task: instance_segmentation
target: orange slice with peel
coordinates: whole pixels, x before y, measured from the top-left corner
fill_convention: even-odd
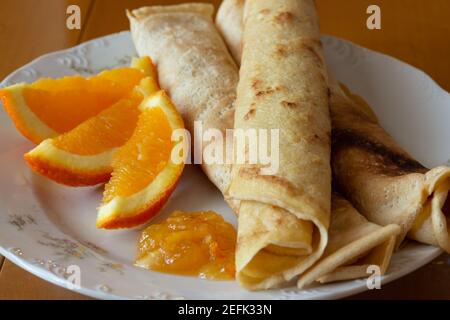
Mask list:
[[[127,142],[134,132],[140,112],[139,106],[143,99],[158,91],[159,87],[154,79],[148,77],[141,80],[140,84],[124,98],[120,100],[112,106],[102,111],[97,115],[85,121],[70,131],[55,138],[46,139],[23,157],[33,170],[59,183],[71,186],[87,186],[94,185],[108,181],[113,170],[111,164],[113,155],[116,150]]]
[[[184,168],[184,159],[188,141],[184,129],[183,120],[164,91],[160,91],[144,101],[141,105],[141,112],[136,129],[129,141],[114,154],[112,165],[114,169],[110,180],[106,185],[104,194],[103,203],[98,212],[97,223],[97,228],[110,229],[131,228],[145,223],[157,214],[166,202],[175,188]],[[172,141],[176,129],[179,134],[177,141]]]
[[[146,72],[154,72],[154,68],[149,57],[134,60],[131,68],[120,68],[104,71],[92,77],[86,78],[79,76],[70,76],[59,79],[41,79],[31,84],[21,83],[4,88],[0,90],[0,97],[6,110],[12,119],[17,129],[27,138],[37,144],[48,138],[54,137],[75,128],[79,124],[97,114],[117,102],[129,93],[143,78],[147,76]]]

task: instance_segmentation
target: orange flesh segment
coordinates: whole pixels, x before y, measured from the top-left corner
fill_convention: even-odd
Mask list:
[[[215,280],[233,280],[235,273],[235,265],[234,258],[236,242],[236,232],[233,226],[224,220],[222,216],[212,211],[192,213],[185,213],[178,211],[172,214],[168,219],[159,224],[152,225],[143,231],[139,242],[137,264],[152,270],[161,272],[193,276]]]
[[[103,72],[96,76],[89,78],[84,78],[80,76],[67,77],[60,79],[41,79],[25,88],[23,93],[25,101],[33,113],[42,121],[55,131],[62,133],[70,130],[80,123],[96,115],[103,110],[121,99],[136,86],[145,75],[141,70],[130,68],[121,68]]]
[[[138,107],[143,99],[142,95],[135,94],[132,97],[120,100],[112,106],[101,112],[96,116],[87,120],[72,130],[53,139],[53,145],[59,149],[78,155],[96,155],[124,145],[132,135],[136,125],[140,112]]]
[[[135,131],[129,140],[114,156],[112,166],[114,169],[111,179],[105,188],[104,197],[104,202],[107,203],[115,197],[120,196],[125,197],[130,196],[142,190],[150,184],[154,179],[166,166],[170,158],[172,147],[171,134],[172,136],[172,129],[165,113],[161,108],[157,107],[144,110],[140,115]]]

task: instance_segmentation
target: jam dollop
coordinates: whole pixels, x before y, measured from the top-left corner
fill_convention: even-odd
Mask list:
[[[143,231],[138,246],[138,256],[136,260],[136,265],[144,268],[167,273],[194,276],[214,280],[233,280],[235,273],[235,262],[234,258],[237,236],[234,227],[224,220],[222,216],[212,211],[188,213],[177,211],[169,216],[165,221],[150,226]]]

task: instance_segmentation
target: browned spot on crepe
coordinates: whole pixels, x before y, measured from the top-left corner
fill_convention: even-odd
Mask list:
[[[240,8],[244,6],[245,2],[245,0],[237,0],[236,3],[237,7]]]
[[[297,103],[293,102],[286,101],[282,101],[281,104],[283,107],[290,108],[295,108],[299,105]]]
[[[255,103],[251,103],[253,104],[251,105],[249,110],[244,117],[244,120],[249,120],[255,115],[256,111],[256,105]]]
[[[351,148],[357,148],[364,151],[373,156],[375,162],[368,162],[368,169],[372,168],[386,175],[400,175],[408,173],[423,173],[427,171],[427,169],[415,160],[388,148],[383,144],[357,132],[346,129],[333,129],[332,134],[332,153],[334,155],[343,150]]]
[[[280,13],[274,17],[274,21],[277,23],[291,23],[295,20],[295,16],[290,12],[282,12]]]
[[[276,91],[272,88],[268,88],[264,90],[260,90],[256,91],[255,95],[258,97],[266,95],[269,95],[275,92]]]
[[[294,195],[299,195],[298,188],[289,181],[281,177],[276,176],[272,175],[261,175],[260,171],[260,167],[254,166],[256,167],[248,168],[241,168],[239,172],[239,175],[244,178],[259,179],[259,180],[270,181],[271,183],[276,184],[283,187],[287,192]]]
[[[245,168],[241,168],[239,172],[239,175],[242,177],[252,177],[256,176],[260,174],[260,167],[258,166],[252,166],[254,167]]]
[[[330,135],[328,132],[327,135],[321,137],[321,136],[317,134],[312,134],[314,135],[310,136],[307,138],[311,143],[316,144],[326,145],[330,145]]]
[[[259,87],[261,83],[261,80],[257,79],[253,80],[252,84],[252,88],[255,90],[257,90]]]
[[[322,42],[315,39],[311,39],[307,38],[299,42],[293,42],[293,43],[277,45],[275,49],[275,56],[283,58],[300,50],[302,51],[306,49],[307,51],[311,53],[316,62],[318,66],[322,67],[325,63],[323,58],[318,52],[315,48],[322,48]]]
[[[280,45],[279,44],[276,48],[275,52],[277,56],[286,57],[288,54],[288,49],[287,51],[286,46]]]
[[[260,97],[272,94],[278,92],[282,91],[284,88],[281,86],[273,87],[267,86],[267,87],[262,85],[263,82],[261,80],[255,79],[252,84],[252,88],[255,92],[255,96],[258,97]]]

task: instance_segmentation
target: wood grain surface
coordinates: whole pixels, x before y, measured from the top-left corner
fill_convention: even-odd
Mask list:
[[[334,35],[354,42],[361,45],[396,57],[421,69],[432,77],[443,89],[450,90],[450,20],[448,16],[450,12],[450,0],[317,0],[318,9],[323,33]],[[39,0],[0,0],[0,79],[20,66],[45,53],[73,46],[81,42],[104,35],[128,29],[128,22],[124,13],[126,9],[132,9],[143,5],[172,4],[187,1],[167,0],[156,1],[144,0]],[[368,292],[355,296],[350,299],[450,299],[450,255],[443,255],[432,263],[378,290]],[[87,299],[82,296],[51,284],[32,275],[0,257],[0,299]],[[67,5],[78,4],[82,12],[82,30],[68,30],[65,26]],[[366,8],[372,4],[380,5],[382,15],[382,30],[368,30],[366,26]],[[200,1],[218,5],[220,0],[215,1]]]

